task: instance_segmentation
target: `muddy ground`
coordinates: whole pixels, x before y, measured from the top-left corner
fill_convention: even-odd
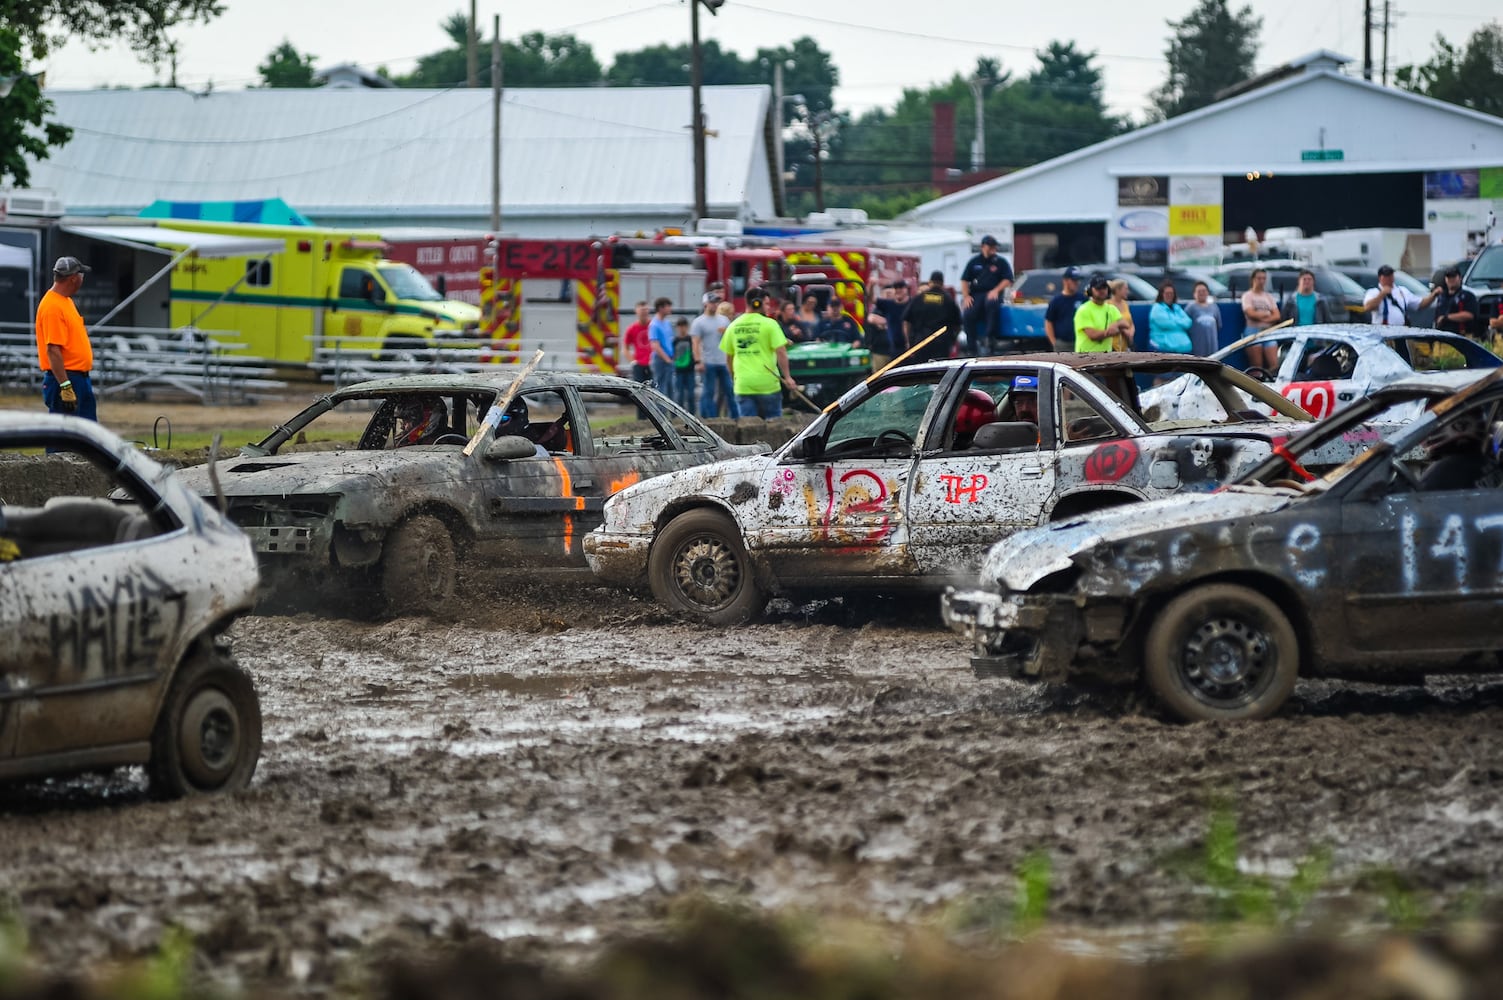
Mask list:
[[[1247,889],[1265,878],[1278,890],[1305,860],[1329,849],[1331,866],[1303,911],[1290,903],[1284,926],[1339,933],[1392,924],[1395,914],[1496,917],[1503,773],[1503,683],[1459,679],[1398,690],[1307,682],[1277,720],[1244,726],[1167,724],[1130,697],[1055,691],[971,677],[963,641],[938,627],[927,601],[776,606],[764,623],[723,631],[676,622],[646,600],[579,582],[472,581],[452,620],[375,621],[307,614],[247,617],[232,630],[238,657],[256,674],[265,715],[265,751],[252,789],[230,800],[148,802],[134,773],[0,790],[0,878],[45,964],[67,970],[82,960],[149,954],[172,923],[191,931],[206,968],[221,980],[318,993],[390,947],[488,938],[513,955],[569,965],[622,936],[659,927],[675,900],[700,894],[778,910],[924,925],[975,945],[1008,928],[1019,867],[1036,851],[1050,861],[1045,935],[1070,951],[1138,958],[1171,953],[1226,915],[1201,858],[1217,800],[1233,810]]]

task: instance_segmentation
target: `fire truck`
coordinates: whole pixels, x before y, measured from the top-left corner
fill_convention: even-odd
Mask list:
[[[651,240],[615,238],[567,240],[504,238],[493,241],[480,272],[482,327],[502,362],[514,360],[521,352],[543,347],[551,365],[565,365],[564,357],[572,355],[581,369],[611,372],[626,361],[617,357],[622,322],[630,322],[636,301],[670,298],[678,315],[693,316],[701,312],[703,294],[712,283],[720,282],[738,311],[744,310],[746,289],[762,284],[783,285],[787,276],[782,252],[775,248],[732,245],[728,241],[668,238]]]

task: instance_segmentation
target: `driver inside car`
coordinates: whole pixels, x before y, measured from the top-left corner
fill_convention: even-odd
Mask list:
[[[423,394],[402,399],[396,406],[396,429],[390,447],[397,448],[434,443],[445,434],[447,427],[447,409],[442,398],[436,395]]]

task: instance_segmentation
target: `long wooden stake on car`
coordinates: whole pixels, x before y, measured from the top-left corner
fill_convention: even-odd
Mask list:
[[[863,384],[867,384],[882,374],[901,363],[947,331],[947,326],[942,326],[917,344],[890,361],[880,369],[874,372],[865,379]],[[830,412],[837,405],[838,399],[824,408],[823,412]]]
[[[487,432],[498,426],[507,407],[520,388],[523,381],[537,366],[544,356],[544,350],[540,347],[533,357],[522,369],[496,402],[487,412],[474,434],[463,450],[465,456],[471,455]]]
[[[1251,342],[1256,340],[1264,335],[1294,324],[1294,316],[1267,328],[1245,336],[1223,350],[1227,352],[1232,352]]]
[[[793,394],[799,399],[811,408],[812,411],[817,414],[822,412],[821,408],[795,384],[792,390]],[[779,374],[773,367],[769,366],[764,363],[764,367],[768,372],[781,381]]]

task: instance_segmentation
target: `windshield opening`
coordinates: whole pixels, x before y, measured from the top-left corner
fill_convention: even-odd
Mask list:
[[[422,274],[406,264],[392,264],[379,267],[379,273],[391,289],[394,296],[399,299],[421,301],[442,301],[443,299]]]

